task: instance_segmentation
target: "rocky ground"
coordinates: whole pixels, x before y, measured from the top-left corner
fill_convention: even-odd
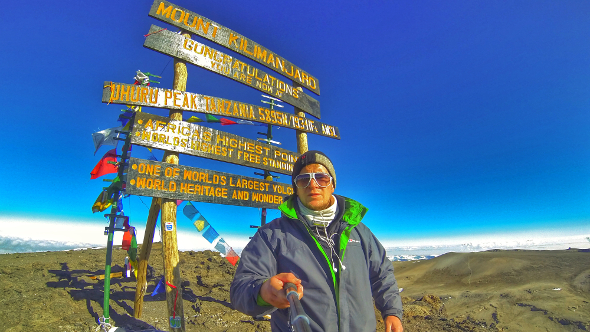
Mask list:
[[[573,251],[541,252],[509,251],[444,255],[428,261],[394,263],[399,286],[404,288],[404,327],[406,332],[427,331],[588,331],[590,327],[590,252]],[[88,276],[104,274],[105,248],[69,251],[0,255],[0,331],[73,331],[80,332],[96,330],[99,318],[103,316],[103,281],[93,280]],[[268,320],[256,320],[232,309],[229,299],[229,287],[235,268],[216,252],[180,252],[180,265],[184,282],[183,305],[187,331],[271,331]],[[165,295],[145,296],[141,320],[133,318],[135,278],[112,278],[110,292],[110,315],[113,325],[131,330],[167,330],[168,323]],[[148,277],[148,293],[152,292],[163,273],[161,247],[157,242],[153,248],[149,263],[153,269]],[[113,255],[113,272],[121,272],[126,251],[115,249]],[[378,331],[384,331],[380,317],[377,312]]]

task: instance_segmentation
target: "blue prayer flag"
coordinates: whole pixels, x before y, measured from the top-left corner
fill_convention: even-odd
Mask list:
[[[184,216],[185,215],[189,220],[193,221],[194,217],[199,214],[199,211],[193,206],[191,202],[187,202],[187,203],[183,209]]]
[[[203,233],[203,237],[209,241],[211,243],[213,243],[216,238],[220,236],[219,235],[213,228],[214,227],[210,227]]]
[[[122,126],[126,126],[130,119],[123,117],[131,117],[133,114],[134,113],[130,111],[126,111],[121,115],[119,116],[118,121],[120,121],[122,125]]]
[[[219,251],[221,253],[225,255],[231,248],[224,240],[225,239],[221,238],[220,239],[215,246],[215,249]]]
[[[151,296],[154,296],[158,294],[165,293],[165,289],[164,285],[165,277],[163,276],[152,293]]]

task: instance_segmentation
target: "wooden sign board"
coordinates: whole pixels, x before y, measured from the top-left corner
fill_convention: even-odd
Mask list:
[[[320,94],[319,83],[317,79],[282,57],[257,43],[217,23],[195,13],[166,1],[159,0],[155,0],[149,13],[150,16],[177,27],[205,38],[230,49],[259,63],[302,85],[304,87],[319,95]]]
[[[271,208],[275,209],[282,203],[284,198],[294,192],[291,185],[227,173],[192,167],[134,158],[130,158],[126,184],[126,194],[192,201],[261,208]]]
[[[302,89],[293,86],[248,64],[191,39],[156,26],[152,25],[144,43],[144,47],[169,55],[219,74],[271,95],[320,119],[320,103],[310,96],[302,92]]]
[[[306,118],[256,105],[238,102],[231,100],[176,90],[129,84],[109,82],[104,82],[102,102],[119,104],[144,106],[160,108],[172,109],[224,116],[270,124],[298,130],[337,139],[340,139],[339,129],[336,127]]]
[[[131,133],[131,143],[144,146],[191,155],[242,165],[284,174],[291,175],[294,163],[299,156],[298,153],[293,152],[254,140],[206,127],[182,121],[174,120],[164,117],[143,113],[136,113]]]

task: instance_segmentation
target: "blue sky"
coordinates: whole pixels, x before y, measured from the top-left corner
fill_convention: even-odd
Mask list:
[[[321,96],[311,95],[321,102],[322,122],[339,127],[342,140],[309,135],[310,148],[322,150],[332,158],[339,178],[336,193],[357,199],[370,209],[364,221],[382,241],[523,231],[566,226],[590,233],[590,114],[590,4],[586,1],[432,1],[362,2],[354,1],[300,2],[252,1],[200,2],[175,0],[177,4],[219,23],[267,47],[320,79]],[[141,46],[151,24],[177,30],[147,15],[153,1],[50,2],[26,1],[5,3],[0,14],[1,37],[0,66],[3,75],[2,104],[4,162],[0,164],[2,183],[0,215],[6,218],[30,218],[104,224],[102,214],[91,214],[91,207],[105,182],[89,179],[89,173],[108,148],[103,146],[95,156],[91,133],[116,126],[121,106],[101,104],[103,81],[132,83],[137,69],[163,75],[158,87],[171,88],[173,72],[170,58]],[[189,64],[187,91],[260,105],[260,92]],[[247,237],[253,233],[248,225],[259,223],[259,209],[194,203],[222,236]],[[252,176],[254,169],[182,155],[180,164]],[[133,197],[125,200],[125,211],[137,227],[144,227],[150,199]],[[212,125],[213,128],[255,139],[261,127]],[[294,130],[284,128],[273,131],[283,148],[296,151]],[[137,146],[131,156],[147,159],[148,150]],[[178,227],[190,231],[193,226],[180,214]],[[150,114],[167,115],[166,110],[150,109]],[[214,48],[235,55],[219,45]],[[289,182],[287,175],[278,181]]]

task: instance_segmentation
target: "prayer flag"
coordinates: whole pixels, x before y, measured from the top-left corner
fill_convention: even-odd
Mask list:
[[[222,125],[230,125],[237,124],[237,122],[224,118],[222,118],[218,120],[220,121]]]
[[[128,219],[122,214],[117,216],[116,215],[115,224],[115,228],[124,228],[125,226],[125,224]]]
[[[258,141],[263,141],[268,143],[272,143],[276,144],[281,145],[281,143],[277,141],[272,140],[267,138],[266,139],[264,138],[257,138]]]
[[[130,227],[130,229],[132,236],[130,246],[128,250],[127,251],[131,262],[136,262],[137,260],[137,253],[138,247],[136,237],[136,232],[135,227]]]
[[[116,127],[103,130],[92,134],[93,141],[95,146],[95,155],[101,145],[110,145],[116,148],[118,144],[118,140],[114,139],[119,135],[115,132],[122,129],[121,125],[120,127]]]
[[[123,213],[123,204],[122,197],[121,197],[117,200],[117,204],[116,205],[118,213]]]
[[[183,209],[183,212],[186,217],[190,220],[192,221],[193,220],[195,216],[199,214],[199,211],[193,206],[191,202],[188,202]]]
[[[239,257],[235,252],[233,249],[230,249],[226,256],[226,258],[231,264],[235,266],[235,264],[239,261]]]
[[[215,239],[216,239],[220,236],[219,235],[213,228],[214,227],[210,227],[203,233],[203,237],[209,241],[211,243],[213,243]]]
[[[152,293],[151,295],[152,297],[157,295],[160,294],[165,293],[164,280],[165,282],[165,276],[163,276],[156,286],[156,287]]]
[[[191,123],[201,122],[204,121],[199,118],[195,116],[191,116],[188,120],[185,121]]]
[[[106,190],[103,190],[99,195],[92,207],[92,213],[101,212],[107,209],[112,203]]]
[[[207,122],[214,123],[220,123],[221,121],[213,116],[209,114],[206,114],[206,118]]]
[[[225,255],[226,254],[232,249],[225,241],[223,238],[220,238],[220,239],[215,246],[215,249],[219,251],[221,253]]]
[[[124,113],[119,115],[119,117],[117,121],[121,122],[121,125],[125,127],[130,120],[130,119],[133,114],[134,113],[128,110],[124,110]]]
[[[109,163],[109,161],[113,162],[117,162],[117,158],[116,149],[112,149],[107,152],[96,165],[89,175],[91,175],[90,179],[95,179],[102,176],[106,174],[114,173],[118,173],[118,166],[113,164]]]
[[[194,223],[194,225],[200,233],[202,231],[210,225],[202,215],[198,217],[198,218]]]
[[[247,120],[237,120],[238,125],[239,124],[246,125],[255,125],[255,123],[251,121]]]
[[[122,249],[127,251],[130,249],[132,238],[131,228],[124,232],[122,242]]]
[[[127,109],[134,112],[142,112],[142,108],[141,106],[133,105],[125,105],[129,108]]]
[[[226,252],[225,248],[221,242],[220,240],[215,246],[215,249],[219,251],[220,253],[225,254]]]
[[[138,263],[137,261],[132,261],[130,260],[129,262],[133,269],[134,274],[137,279]]]

